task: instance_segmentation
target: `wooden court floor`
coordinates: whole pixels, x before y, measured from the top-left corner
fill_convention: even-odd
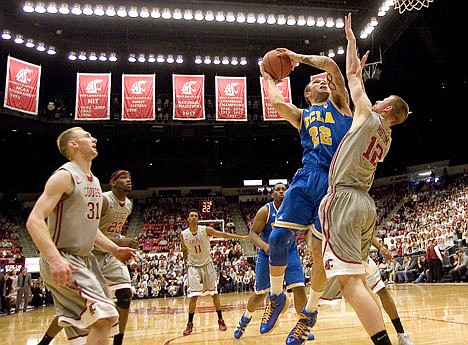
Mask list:
[[[194,330],[192,334],[184,337],[182,333],[187,321],[188,299],[182,297],[176,298],[137,300],[132,302],[124,344],[131,345],[214,344],[249,344],[256,345],[265,344],[272,345],[285,343],[285,338],[297,320],[293,305],[281,317],[278,327],[269,335],[260,336],[258,329],[262,314],[261,308],[256,312],[243,337],[239,340],[233,339],[233,332],[241,315],[245,308],[249,293],[222,294],[223,316],[228,327],[226,332],[219,331],[217,324],[217,317],[209,297],[199,298],[197,310],[194,321]],[[468,284],[461,283],[453,284],[405,284],[388,286],[396,303],[405,330],[410,333],[416,345],[468,345]],[[307,343],[313,345],[333,344],[356,345],[372,344],[350,306],[343,302],[336,306],[324,305],[320,307],[318,321],[313,330],[316,339]],[[54,307],[46,307],[23,313],[0,317],[0,345],[18,344],[36,345],[54,316]],[[385,322],[393,344],[397,344],[396,333],[388,317],[384,314]],[[63,331],[56,338],[52,344],[68,344]]]

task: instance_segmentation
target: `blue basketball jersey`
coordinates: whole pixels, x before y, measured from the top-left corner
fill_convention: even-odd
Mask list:
[[[273,228],[276,216],[277,210],[275,206],[273,201],[266,203],[265,206],[268,210],[269,214],[268,215],[267,221],[263,230],[260,234],[260,237],[264,242],[269,243],[269,237]],[[262,249],[261,251],[264,253]]]
[[[327,99],[326,103],[320,104],[313,104],[310,108],[302,110],[302,120],[301,127],[299,131],[302,146],[304,150],[302,162],[305,168],[322,168],[328,170],[335,152],[344,135],[346,134],[350,127],[352,122],[352,117],[346,116],[340,112],[331,100]]]

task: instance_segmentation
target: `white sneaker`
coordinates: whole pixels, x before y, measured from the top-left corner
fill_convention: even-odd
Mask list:
[[[412,341],[407,333],[397,333],[398,343],[398,345],[414,345],[416,344]]]

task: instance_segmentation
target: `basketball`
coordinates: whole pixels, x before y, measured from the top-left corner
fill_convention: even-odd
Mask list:
[[[280,80],[288,76],[294,67],[292,62],[290,58],[286,55],[278,56],[277,54],[277,50],[270,50],[264,55],[263,60],[263,65],[266,72],[271,75],[274,80]]]

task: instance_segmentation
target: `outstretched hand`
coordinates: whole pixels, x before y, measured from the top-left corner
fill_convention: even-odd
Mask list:
[[[292,71],[300,61],[300,59],[299,54],[296,53],[286,48],[278,48],[275,50],[279,53],[276,55],[280,56],[284,56],[285,55],[289,57],[293,66]]]

